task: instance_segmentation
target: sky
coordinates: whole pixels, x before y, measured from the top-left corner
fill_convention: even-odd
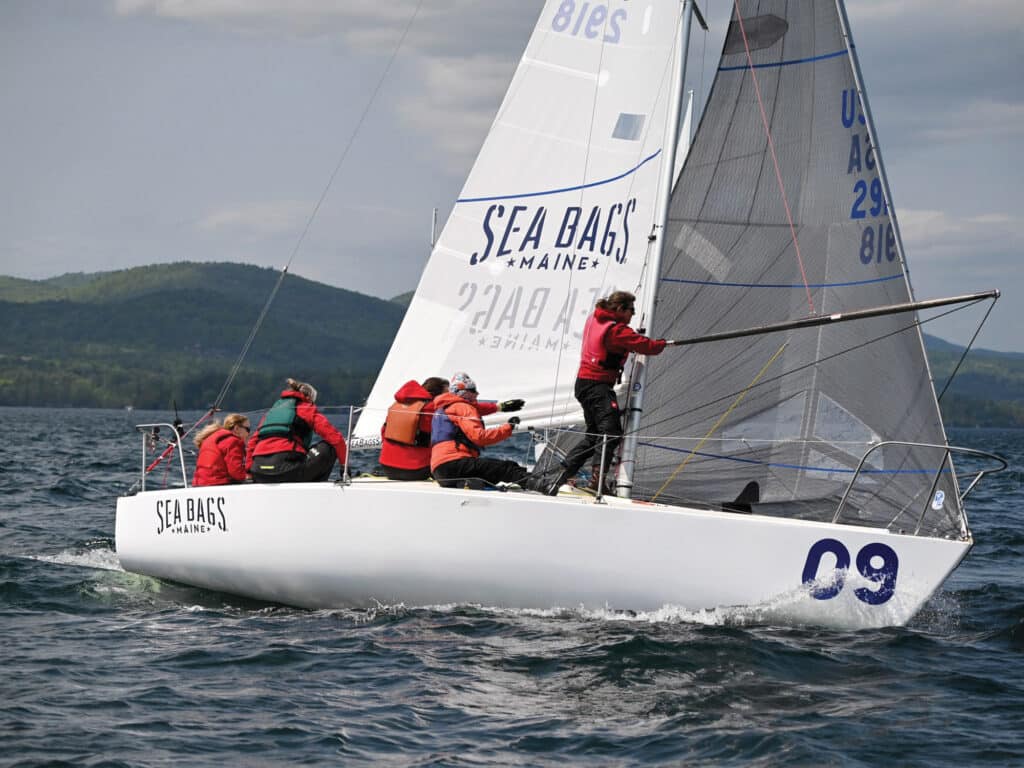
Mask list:
[[[442,226],[484,138],[542,6],[541,0],[0,0],[0,274],[34,279],[175,261],[236,261],[281,269],[290,260],[293,274],[386,299],[413,289],[429,254],[433,208]],[[847,0],[847,8],[901,228],[916,298],[925,299],[998,288],[1002,297],[974,344],[984,348],[1024,353],[1024,271],[1016,265],[1024,246],[1024,76],[1024,1],[1010,0]],[[699,105],[711,83],[731,7],[730,0],[699,1],[712,29],[692,39],[689,85]],[[970,341],[987,304],[926,325],[925,331],[962,344]]]

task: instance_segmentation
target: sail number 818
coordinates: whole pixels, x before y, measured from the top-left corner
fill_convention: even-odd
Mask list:
[[[572,0],[562,0],[552,21],[552,29],[556,32],[567,32],[573,36],[583,35],[591,39],[595,38],[603,32],[603,41],[607,43],[618,43],[621,37],[620,24],[626,20],[627,14],[625,9],[616,9],[609,17],[608,6],[599,3],[579,2]]]
[[[809,550],[802,574],[802,583],[811,584],[810,595],[816,599],[827,600],[836,597],[844,589],[846,575],[852,559],[849,550],[836,539],[826,538],[816,542]],[[897,554],[891,547],[881,543],[868,543],[857,553],[856,568],[862,576],[877,585],[876,589],[858,588],[853,591],[858,600],[871,605],[879,605],[888,601],[895,592],[899,561]],[[814,586],[822,558],[828,552],[836,559],[834,579],[823,586]]]

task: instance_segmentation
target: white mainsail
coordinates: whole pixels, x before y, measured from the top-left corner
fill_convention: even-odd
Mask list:
[[[484,396],[525,398],[524,424],[551,424],[581,421],[572,393],[583,325],[599,296],[613,289],[636,290],[640,284],[654,218],[667,105],[671,97],[673,50],[681,5],[676,3],[640,3],[618,0],[605,4],[547,2],[496,118],[434,250],[355,431],[355,444],[374,441],[395,392],[404,381],[466,370],[476,379]]]

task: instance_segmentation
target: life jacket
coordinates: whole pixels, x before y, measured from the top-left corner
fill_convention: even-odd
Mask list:
[[[298,398],[285,396],[277,400],[269,410],[258,432],[257,441],[272,437],[283,437],[299,443],[308,451],[312,441],[313,430],[307,422],[297,415]]]
[[[429,401],[421,400],[415,400],[406,403],[396,401],[389,409],[383,432],[383,438],[396,443],[420,447],[424,447],[432,443],[429,433],[425,433],[419,429],[421,413]]]
[[[605,338],[609,330],[618,321],[608,318],[599,318],[596,313],[588,318],[584,326],[579,374],[584,378],[612,382],[616,381],[625,364],[627,353],[610,353],[605,346]]]
[[[431,436],[431,446],[448,441],[454,441],[457,445],[462,446],[479,455],[481,448],[469,440],[461,429],[452,420],[447,414],[445,407],[435,411],[432,421]]]

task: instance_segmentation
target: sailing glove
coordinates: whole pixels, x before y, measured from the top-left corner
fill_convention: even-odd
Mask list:
[[[513,432],[517,429],[520,422],[520,417],[516,416],[508,418],[508,423],[513,426]]]
[[[499,411],[506,412],[513,412],[521,410],[525,404],[524,399],[510,399],[499,403],[498,407]]]

